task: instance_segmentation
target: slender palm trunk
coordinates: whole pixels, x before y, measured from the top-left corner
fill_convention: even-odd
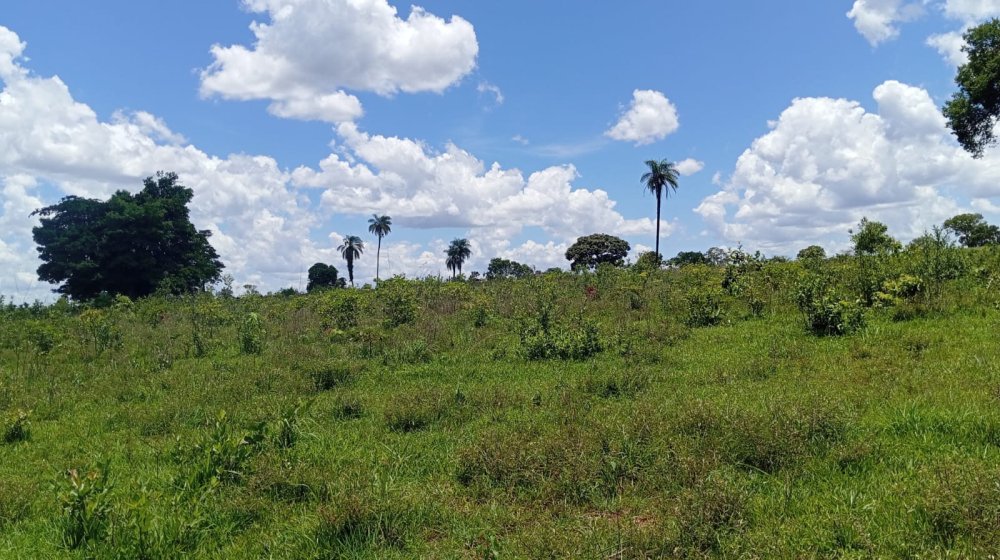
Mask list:
[[[377,255],[376,278],[376,286],[377,286],[379,279],[380,252],[381,238],[379,235],[378,240]]]
[[[350,282],[352,287],[354,287],[353,276],[353,258],[348,258],[347,263],[349,275]]]
[[[660,224],[661,202],[661,191],[657,190],[657,194],[656,232],[655,249],[656,254],[657,262],[660,262],[661,256],[659,249],[660,235]]]

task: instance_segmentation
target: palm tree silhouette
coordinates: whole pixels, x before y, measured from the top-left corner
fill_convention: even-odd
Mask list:
[[[376,286],[379,279],[380,253],[381,239],[390,233],[392,224],[390,216],[373,214],[373,217],[368,220],[369,226],[368,231],[377,236],[378,240],[377,253],[376,276]]]
[[[467,239],[463,238],[453,240],[445,252],[447,256],[446,265],[453,273],[453,278],[456,278],[456,272],[461,273],[462,266],[465,260],[471,256],[471,248]]]
[[[661,199],[665,192],[668,197],[671,190],[675,193],[678,187],[678,172],[674,163],[665,159],[660,161],[649,160],[644,163],[650,168],[647,173],[643,174],[640,180],[649,192],[655,194],[657,203],[656,216],[656,232],[655,251],[658,261],[662,259],[659,249],[660,231]]]
[[[341,245],[337,249],[346,261],[351,285],[354,286],[353,278],[354,260],[362,255],[364,248],[364,243],[359,236],[350,235],[345,237]]]

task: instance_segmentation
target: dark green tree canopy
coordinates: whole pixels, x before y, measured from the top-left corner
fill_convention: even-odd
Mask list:
[[[862,218],[857,227],[857,231],[851,230],[851,238],[854,245],[854,252],[858,255],[865,255],[884,254],[898,252],[902,248],[901,244],[887,233],[888,229],[885,224],[875,221],[870,221],[866,218]]]
[[[663,262],[659,255],[653,251],[648,251],[640,254],[633,265],[633,268],[638,271],[645,271],[656,270],[660,268]]]
[[[533,275],[535,271],[531,266],[516,262],[516,261],[495,257],[489,261],[487,272],[485,276],[487,280],[510,278],[522,278]]]
[[[338,276],[338,271],[334,266],[321,263],[316,263],[308,269],[308,277],[307,292],[312,292],[317,290],[342,287],[346,287],[346,279]]]
[[[963,246],[970,247],[979,247],[992,244],[1000,244],[1000,227],[988,224],[980,213],[965,213],[950,218],[943,223],[944,229],[956,235]]]
[[[179,184],[177,174],[158,172],[156,176],[145,178],[142,191],[134,195],[126,191],[117,191],[107,202],[70,196],[53,205],[34,211],[41,217],[40,224],[32,230],[42,264],[37,271],[41,280],[61,284],[55,291],[79,300],[92,299],[102,292],[125,295],[134,298],[146,296],[161,288],[173,293],[190,292],[218,280],[223,266],[209,241],[210,231],[196,229],[190,220],[187,206],[193,196],[192,190]]]
[[[696,251],[681,251],[674,257],[669,260],[669,264],[676,266],[682,266],[696,264],[709,264],[710,262],[703,252]]]
[[[964,149],[976,157],[981,157],[986,147],[995,143],[993,128],[1000,113],[1000,20],[993,19],[968,30],[964,36],[965,44],[962,49],[968,56],[968,62],[959,68],[955,80],[959,89],[945,105],[943,111],[951,129]]]
[[[571,263],[571,269],[576,270],[583,268],[595,269],[600,263],[607,263],[617,266],[622,266],[631,247],[628,242],[617,237],[606,234],[596,233],[578,238],[576,242],[567,249],[565,256]]]
[[[823,247],[816,245],[811,245],[799,251],[797,255],[797,260],[821,260],[826,258],[826,253]]]

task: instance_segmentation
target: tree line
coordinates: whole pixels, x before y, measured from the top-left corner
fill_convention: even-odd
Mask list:
[[[36,270],[41,280],[59,285],[54,291],[76,300],[90,300],[103,293],[142,297],[158,291],[177,294],[198,290],[219,281],[224,266],[209,240],[211,231],[196,229],[190,220],[188,206],[193,196],[192,190],[180,184],[176,173],[162,171],[144,180],[141,192],[116,191],[107,201],[70,196],[33,212],[41,221],[32,231],[42,265]],[[958,90],[942,110],[954,135],[965,150],[979,158],[987,147],[996,144],[995,129],[1000,111],[1000,19],[993,19],[966,31],[962,50],[969,60],[959,68],[955,80]],[[716,247],[706,253],[685,250],[665,262],[659,249],[662,200],[678,190],[679,174],[675,163],[664,159],[645,161],[646,171],[639,177],[644,189],[654,195],[656,202],[655,250],[640,256],[636,264],[651,266],[711,263],[721,257]],[[631,248],[626,241],[608,234],[597,233],[578,238],[564,253],[574,271],[603,264],[622,266]],[[354,285],[354,262],[364,254],[365,242],[357,235],[347,235],[337,249],[346,263],[348,275],[346,281],[332,264],[316,263],[308,270],[307,290]],[[974,247],[1000,243],[1000,227],[986,223],[981,214],[964,213],[945,221],[942,229],[955,235],[963,246]],[[858,226],[856,248],[861,251],[886,249],[874,246],[889,239],[884,224],[863,220]],[[445,265],[457,279],[465,263],[473,253],[469,239],[457,238],[445,249]],[[381,242],[392,230],[391,216],[374,214],[369,220],[369,232],[377,238],[375,282],[379,283]],[[487,270],[486,279],[524,276],[534,268],[495,257]],[[821,247],[813,246],[800,250],[799,259],[826,255]]]

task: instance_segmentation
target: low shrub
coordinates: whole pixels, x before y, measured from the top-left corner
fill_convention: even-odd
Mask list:
[[[262,353],[264,348],[264,338],[265,332],[262,320],[257,313],[251,313],[247,314],[239,324],[238,333],[239,347],[242,354],[254,355],[258,355]]]
[[[380,282],[377,292],[378,299],[382,306],[383,317],[382,323],[385,328],[393,328],[413,322],[417,316],[418,308],[416,296],[411,283],[401,278],[394,278]]]
[[[30,429],[30,419],[31,411],[27,411],[19,409],[4,415],[3,422],[0,426],[2,430],[2,442],[8,444],[16,443],[28,440],[31,434]]]
[[[339,387],[347,385],[355,378],[357,367],[352,364],[330,360],[305,363],[297,366],[312,382],[316,391],[327,391]]]
[[[720,324],[725,318],[725,314],[721,299],[721,294],[707,291],[699,291],[689,296],[687,300],[687,315],[685,320],[685,324],[690,327],[707,327]]]
[[[174,483],[184,490],[200,488],[209,484],[220,484],[241,482],[245,477],[245,469],[249,459],[258,453],[266,438],[266,425],[260,424],[247,431],[238,431],[234,429],[229,419],[223,410],[216,418],[211,432],[200,441],[189,447],[180,447],[174,451],[175,460],[181,464],[181,472]]]
[[[603,350],[596,325],[592,321],[581,318],[573,324],[569,325],[558,323],[543,329],[543,324],[523,324],[520,333],[520,343],[522,355],[529,360],[561,359],[566,360],[581,360],[594,356]]]
[[[109,492],[111,487],[109,483],[107,465],[86,470],[70,469],[66,474],[66,481],[58,490],[58,499],[61,510],[59,525],[63,547],[70,549],[77,549],[100,541],[105,537],[108,527],[108,518],[112,508]]]
[[[806,329],[811,333],[821,336],[832,336],[848,334],[864,327],[864,312],[858,303],[838,298],[833,292],[826,281],[819,277],[813,276],[807,278],[800,282],[796,292],[796,301],[799,309],[804,316]]]

